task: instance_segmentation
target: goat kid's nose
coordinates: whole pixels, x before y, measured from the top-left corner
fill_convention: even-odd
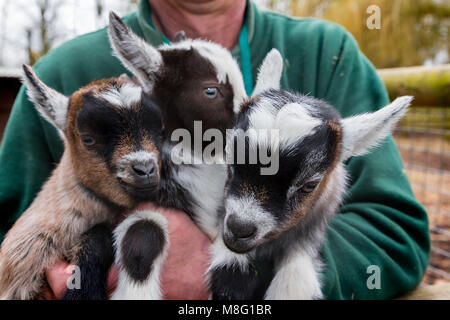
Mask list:
[[[231,232],[236,239],[240,239],[241,240],[250,238],[256,234],[257,228],[256,226],[251,223],[243,221],[241,221],[238,219],[233,215],[228,218],[227,225],[227,227]]]
[[[137,162],[130,164],[129,171],[132,176],[133,182],[131,183],[138,187],[145,187],[157,183],[158,178],[157,165],[153,160],[151,161],[141,162]]]
[[[152,162],[150,162],[146,164],[134,164],[132,165],[132,169],[135,175],[140,176],[144,176],[153,175],[155,171],[155,164]]]

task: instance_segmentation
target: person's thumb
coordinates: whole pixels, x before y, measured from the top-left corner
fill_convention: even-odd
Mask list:
[[[73,272],[74,266],[62,261],[58,261],[46,270],[46,275],[48,283],[56,299],[61,299],[63,296],[67,288],[67,283]]]

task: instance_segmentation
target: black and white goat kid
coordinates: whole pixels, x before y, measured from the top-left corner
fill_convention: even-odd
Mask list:
[[[186,129],[194,136],[205,132],[210,129],[217,129],[223,134],[230,128],[242,102],[246,97],[242,76],[236,62],[225,48],[207,41],[188,39],[179,34],[174,43],[156,48],[146,43],[132,32],[116,15],[110,14],[109,34],[110,42],[115,54],[123,64],[134,76],[145,92],[161,109],[164,126],[164,138],[162,143],[160,188],[158,197],[152,200],[158,205],[177,208],[187,212],[197,225],[213,240],[217,237],[219,212],[223,210],[223,193],[226,177],[226,168],[223,162],[223,148],[208,165],[202,158],[197,162],[187,164],[182,161],[174,161],[178,154],[173,151],[177,143],[170,140],[176,129]],[[116,252],[116,262],[120,268],[118,285],[112,297],[114,299],[160,299],[159,273],[166,256],[169,243],[165,218],[156,212],[147,217],[139,212],[126,218],[116,229],[114,233]],[[203,132],[196,132],[195,121],[201,122]],[[155,252],[151,247],[160,244],[160,250]],[[155,223],[160,231],[154,228]]]
[[[378,111],[342,119],[336,110],[324,101],[278,89],[282,65],[281,55],[273,49],[261,67],[254,95],[243,105],[235,123],[233,133],[227,137],[228,173],[225,195],[225,213],[223,217],[222,235],[213,246],[214,259],[210,269],[213,297],[219,299],[255,299],[255,288],[259,287],[259,278],[253,268],[253,262],[263,258],[272,260],[275,265],[275,274],[265,294],[265,299],[322,299],[320,276],[322,265],[319,254],[324,239],[325,229],[330,218],[338,209],[346,189],[346,171],[344,162],[351,157],[365,154],[372,148],[380,144],[406,112],[413,97],[401,97]],[[258,161],[253,164],[249,163],[247,155],[246,161],[238,163],[238,140],[244,141],[247,154],[263,149],[279,153],[279,170],[273,175],[260,174],[265,166]],[[271,137],[267,134],[260,134],[261,130],[273,130],[278,134]]]

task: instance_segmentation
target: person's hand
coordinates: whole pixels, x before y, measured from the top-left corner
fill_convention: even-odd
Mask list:
[[[58,261],[46,270],[46,276],[48,285],[44,292],[44,299],[51,300],[60,300],[63,296],[67,288],[67,283],[72,274],[73,266],[63,261]],[[108,288],[108,296],[114,291],[117,284],[118,274],[118,268],[114,266],[110,269],[108,276],[107,284]]]
[[[209,249],[211,243],[209,239],[193,222],[186,213],[176,210],[157,207],[150,203],[140,205],[139,210],[149,210],[156,211],[164,215],[168,221],[168,225],[170,241],[169,251],[166,261],[162,270],[161,283],[164,299],[208,299],[210,294],[206,278],[206,271],[208,267],[210,258]],[[67,282],[72,273],[73,267],[63,261],[59,261],[49,268],[46,272],[47,281],[49,285],[44,294],[44,299],[61,299],[67,287]],[[113,267],[110,271],[108,277],[108,290],[110,295],[117,285],[118,271],[117,267]]]
[[[148,203],[140,206],[138,209],[143,210],[150,210],[158,212],[164,215],[168,221],[168,227],[170,242],[168,254],[165,264],[162,270],[161,283],[164,299],[191,299],[204,300],[209,298],[210,293],[206,278],[206,271],[209,265],[210,257],[209,249],[211,242],[207,236],[196,226],[186,213],[177,210],[157,207],[152,204]]]

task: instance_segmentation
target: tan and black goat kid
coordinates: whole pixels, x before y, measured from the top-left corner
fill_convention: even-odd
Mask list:
[[[319,273],[321,269],[320,251],[325,235],[325,228],[330,217],[337,211],[346,190],[346,171],[344,162],[351,157],[365,154],[384,139],[406,112],[413,97],[402,97],[376,112],[359,115],[343,119],[332,106],[323,101],[279,89],[279,76],[282,66],[281,56],[273,50],[263,64],[258,77],[257,91],[243,106],[232,132],[227,138],[228,174],[225,195],[225,213],[223,217],[222,236],[214,245],[214,261],[210,268],[213,297],[219,299],[242,299],[263,298],[255,296],[255,289],[260,286],[260,277],[253,271],[253,262],[262,259],[272,260],[275,265],[275,274],[265,294],[265,299],[320,299],[322,295]],[[247,160],[261,149],[268,150],[279,155],[278,169],[274,175],[262,175],[265,166],[259,160],[252,163]],[[237,145],[239,140],[244,141],[245,161],[239,162]]]
[[[114,259],[111,232],[111,228],[120,221],[127,210],[136,206],[140,201],[156,197],[159,189],[162,118],[159,108],[142,92],[141,88],[124,77],[98,81],[78,90],[69,98],[48,87],[40,81],[30,67],[24,66],[25,75],[24,80],[29,97],[41,115],[57,129],[64,142],[65,149],[60,162],[31,205],[16,222],[6,236],[2,244],[0,254],[0,299],[33,299],[41,297],[45,283],[45,270],[58,260],[64,260],[77,265],[82,271],[81,290],[73,290],[79,298],[101,299],[106,297],[106,275]]]

